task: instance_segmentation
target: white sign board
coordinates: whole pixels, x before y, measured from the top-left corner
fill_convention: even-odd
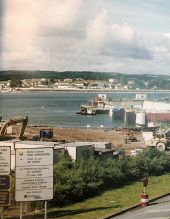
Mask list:
[[[53,198],[53,191],[52,189],[48,189],[44,190],[40,189],[41,190],[26,190],[20,191],[19,189],[16,193],[15,197],[16,201],[20,202],[25,201],[34,201],[45,200],[49,200]]]
[[[34,178],[42,177],[44,176],[49,177],[53,176],[53,166],[51,165],[49,166],[38,166],[34,167],[30,166],[24,167],[20,167],[16,166],[16,178],[20,178],[21,173],[22,174],[22,178],[36,177]]]
[[[0,146],[0,175],[9,175],[10,173],[10,169],[11,163],[10,165],[11,157],[11,151],[10,147],[6,146]]]
[[[29,149],[16,149],[16,177],[15,194],[15,200],[19,202],[26,201],[49,200],[53,198],[53,148],[33,148]]]

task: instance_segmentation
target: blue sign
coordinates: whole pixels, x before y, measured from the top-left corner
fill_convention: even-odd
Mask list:
[[[10,176],[8,175],[3,175],[5,176],[0,176],[0,191],[7,190],[11,189],[10,188]]]

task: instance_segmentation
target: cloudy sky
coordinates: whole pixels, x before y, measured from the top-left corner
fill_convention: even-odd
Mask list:
[[[1,45],[0,46],[1,69],[24,69],[55,70],[59,71],[74,70],[83,70],[94,71],[134,73],[170,74],[170,1],[166,0],[0,0],[1,4],[0,19],[1,19],[0,28]]]

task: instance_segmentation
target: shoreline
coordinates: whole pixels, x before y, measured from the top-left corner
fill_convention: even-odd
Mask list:
[[[0,93],[13,93],[30,92],[40,92],[44,91],[49,92],[69,92],[85,93],[90,92],[99,93],[103,92],[101,93],[170,93],[170,90],[154,90],[154,91],[149,89],[147,90],[125,90],[119,89],[121,90],[107,89],[67,89],[49,88],[19,88],[15,90],[1,90]]]

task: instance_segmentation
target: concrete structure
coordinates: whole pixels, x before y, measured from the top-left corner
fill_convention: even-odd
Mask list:
[[[54,147],[54,164],[58,162],[65,154],[65,149],[62,145],[60,146]]]
[[[160,102],[148,101],[144,101],[143,107],[143,111],[144,110],[148,113],[169,113],[170,111],[170,103],[164,102]]]
[[[136,98],[134,99],[139,100],[147,100],[147,94],[145,94],[137,93],[136,96]]]
[[[87,144],[88,143],[88,144],[92,144],[95,148],[102,149],[112,149],[112,143],[111,142],[83,142]]]
[[[135,111],[131,110],[125,110],[124,121],[126,124],[135,124],[136,119],[136,115]]]
[[[136,112],[136,124],[142,126],[144,126],[146,124],[146,120],[145,113],[143,112]]]
[[[58,142],[54,142],[38,141],[18,141],[20,142],[16,142],[15,147],[16,148],[33,148],[37,147],[35,148],[48,147],[53,147],[53,149],[56,145],[60,145],[60,143]]]
[[[114,120],[123,120],[121,121],[125,120],[125,109],[121,107],[120,108],[116,107],[118,108],[114,108],[113,111],[113,115],[112,116]]]
[[[111,160],[113,157],[113,150],[111,149],[99,148],[95,147],[94,150],[94,156],[100,158],[102,160],[106,160],[110,158]]]
[[[63,144],[62,145],[74,161],[77,160],[93,158],[94,156],[94,148],[92,143],[84,142],[73,142],[69,143]],[[57,145],[55,148],[58,147]]]

